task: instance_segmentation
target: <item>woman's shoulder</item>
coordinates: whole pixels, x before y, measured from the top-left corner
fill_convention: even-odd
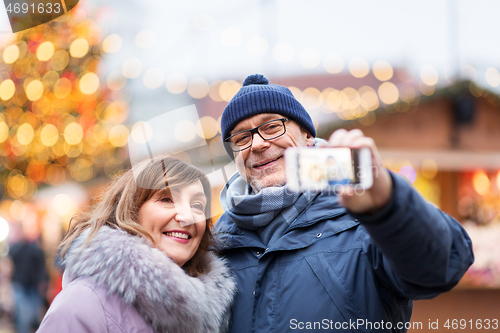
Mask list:
[[[103,286],[95,283],[92,279],[84,277],[80,277],[68,283],[60,293],[55,298],[45,316],[38,332],[42,333],[67,332],[71,331],[76,333],[85,332],[127,332],[132,328],[136,329],[140,327],[144,332],[153,331],[149,324],[147,324],[134,307],[125,303],[121,297],[115,294],[109,294],[108,290]]]
[[[107,320],[104,309],[103,300],[105,298],[100,289],[87,279],[81,278],[72,281],[56,296],[49,308],[37,332],[41,333],[50,332],[73,332],[77,333],[82,332],[107,332]]]

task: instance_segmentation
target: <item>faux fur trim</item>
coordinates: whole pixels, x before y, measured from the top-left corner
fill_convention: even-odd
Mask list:
[[[127,304],[133,305],[142,316],[157,332],[183,332],[187,333],[212,332],[223,332],[227,330],[229,319],[229,310],[237,286],[223,260],[209,253],[206,258],[211,268],[210,273],[194,278],[189,276],[183,270],[161,251],[151,247],[142,238],[133,236],[121,230],[108,227],[102,227],[86,247],[82,247],[88,232],[82,233],[72,244],[61,263],[70,278],[91,277],[97,284],[105,286],[109,292],[120,295]]]

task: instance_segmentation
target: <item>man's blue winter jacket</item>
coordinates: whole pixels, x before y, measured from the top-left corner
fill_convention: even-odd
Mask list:
[[[393,175],[394,195],[390,203],[380,212],[374,216],[349,214],[332,196],[325,193],[318,196],[310,207],[293,222],[281,237],[267,249],[255,232],[238,228],[225,213],[215,225],[214,230],[221,254],[227,258],[237,280],[238,291],[233,308],[230,332],[236,333],[253,332],[319,332],[328,329],[336,329],[341,332],[406,332],[405,326],[410,320],[414,299],[432,298],[456,285],[473,261],[472,244],[467,234],[458,222],[426,201],[402,178]],[[423,323],[423,330],[429,323]]]

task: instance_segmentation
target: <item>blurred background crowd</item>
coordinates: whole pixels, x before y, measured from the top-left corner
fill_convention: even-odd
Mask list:
[[[248,74],[263,73],[271,82],[287,86],[311,115],[320,137],[327,138],[336,128],[358,128],[376,140],[386,167],[405,176],[424,197],[462,222],[473,240],[476,261],[452,296],[443,298],[446,314],[479,319],[482,310],[473,304],[499,304],[500,276],[500,94],[500,50],[495,33],[500,7],[499,0],[428,0],[410,4],[392,0],[320,1],[249,0],[171,1],[117,1],[81,0],[73,10],[51,22],[21,32],[0,34],[0,332],[13,332],[14,313],[24,313],[23,321],[37,320],[61,288],[61,275],[53,266],[57,246],[75,213],[92,205],[109,180],[131,166],[129,144],[142,140],[132,135],[137,128],[150,128],[157,118],[181,142],[202,141],[214,147],[210,156],[214,170],[223,166],[225,151],[214,144],[221,142],[220,119],[223,108],[241,86],[242,81]],[[193,121],[160,118],[167,112],[194,104],[199,117]],[[417,302],[415,316],[427,322],[430,315],[440,316],[428,302],[421,311]],[[223,182],[213,182],[214,198],[218,198]],[[214,212],[223,213],[219,203],[215,199]]]

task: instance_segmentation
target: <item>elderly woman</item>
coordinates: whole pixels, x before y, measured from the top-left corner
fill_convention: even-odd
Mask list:
[[[212,237],[209,227],[210,219],[211,189],[206,176],[196,168],[173,158],[165,157],[152,162],[145,161],[135,166],[113,182],[98,205],[89,213],[81,215],[71,226],[60,246],[60,259],[59,266],[65,269],[62,292],[54,299],[38,331],[42,333],[69,332],[223,332],[228,328],[229,310],[235,290],[235,284],[223,261],[210,252]]]

